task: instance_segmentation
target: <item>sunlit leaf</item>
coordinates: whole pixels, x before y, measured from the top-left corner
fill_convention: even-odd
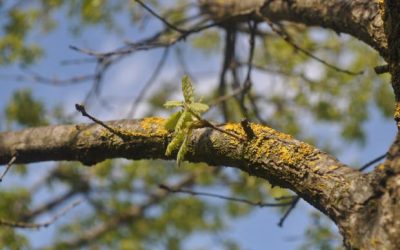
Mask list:
[[[206,112],[209,108],[209,106],[205,104],[197,102],[196,103],[192,103],[188,105],[191,110],[197,113],[202,113]]]
[[[184,129],[184,128],[188,127],[188,124],[186,123],[190,123],[193,119],[192,114],[190,112],[186,111],[185,110],[179,118],[177,122],[175,127],[175,131],[179,131]]]
[[[192,130],[189,130],[185,136],[183,141],[181,145],[177,154],[177,160],[178,168],[181,164],[181,163],[184,159],[184,157],[188,150],[188,144],[187,146],[188,140],[189,135],[190,137],[190,132],[188,132]]]
[[[171,155],[173,151],[177,150],[181,145],[184,140],[186,135],[186,131],[181,131],[177,133],[176,133],[171,142],[168,144],[165,155],[168,156],[170,156]]]
[[[190,79],[189,76],[185,75],[182,79],[182,90],[185,102],[189,104],[194,102],[194,92],[192,84]]]
[[[176,112],[170,116],[165,124],[165,128],[168,130],[175,130],[175,128],[179,119],[181,116],[183,112],[184,111],[180,111]]]
[[[182,107],[184,104],[184,102],[180,101],[167,101],[164,105],[165,109],[166,108]]]

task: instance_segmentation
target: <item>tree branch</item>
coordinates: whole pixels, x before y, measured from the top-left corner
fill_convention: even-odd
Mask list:
[[[289,1],[285,0],[254,0],[250,1],[234,0],[221,1],[209,0],[200,0],[205,10],[209,12],[212,17],[223,18],[245,15],[250,15],[259,10],[262,14],[273,22],[288,21],[304,24],[310,26],[317,26],[334,30],[337,34],[344,33],[349,34],[361,40],[377,50],[382,56],[387,57],[387,40],[384,32],[382,20],[378,10],[378,1],[364,0],[354,0],[350,1],[334,0],[293,0]]]
[[[254,137],[243,141],[210,128],[194,129],[189,144],[189,150],[185,159],[194,162],[205,162],[211,165],[218,165],[231,166],[267,180],[272,184],[291,189],[304,199],[329,216],[336,222],[344,218],[354,204],[347,201],[352,200],[361,203],[369,197],[371,191],[365,176],[357,170],[347,167],[334,158],[312,146],[294,139],[290,136],[261,125],[250,123],[248,125],[254,133]],[[172,135],[164,127],[165,119],[152,117],[139,120],[126,120],[107,122],[107,125],[117,129],[127,136],[123,139],[97,124],[66,125],[32,128],[17,132],[8,132],[0,133],[0,164],[7,164],[12,157],[14,152],[19,152],[15,163],[27,163],[54,160],[77,160],[87,165],[91,165],[107,159],[120,157],[130,159],[174,159],[176,152],[170,157],[165,157],[165,150]],[[246,133],[240,123],[230,123],[219,128],[236,134],[242,138],[246,138]],[[358,197],[353,197],[356,192]]]

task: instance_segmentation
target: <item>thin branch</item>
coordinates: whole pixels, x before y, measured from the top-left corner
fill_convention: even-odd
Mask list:
[[[188,31],[179,28],[169,22],[164,18],[159,15],[149,7],[141,1],[139,0],[135,0],[135,2],[137,2],[139,4],[150,13],[155,17],[162,22],[168,27],[172,29],[181,33],[185,33]]]
[[[22,216],[23,220],[25,221],[29,221],[33,218],[39,215],[52,210],[61,204],[64,203],[74,196],[79,193],[79,190],[73,189],[71,189],[65,193],[44,204],[41,205],[35,209],[32,210]]]
[[[285,213],[280,220],[278,224],[279,227],[282,227],[284,222],[296,206],[300,199],[300,197],[299,196],[295,197],[291,202],[291,205]]]
[[[294,43],[288,35],[282,31],[276,28],[274,23],[268,18],[260,13],[257,9],[256,13],[258,16],[267,22],[271,29],[285,41],[295,49],[301,52],[307,56],[315,60],[328,67],[333,69],[338,72],[345,73],[351,75],[359,75],[363,73],[363,71],[355,72],[340,68],[318,57]]]
[[[253,62],[255,46],[255,37],[257,29],[257,23],[255,22],[251,23],[249,19],[248,24],[249,28],[251,32],[249,38],[249,54],[248,61],[247,63],[248,67],[245,79],[243,85],[244,90],[241,94],[240,97],[240,105],[245,112],[247,110],[244,103],[246,94],[248,94],[252,86],[252,82],[251,75],[253,67]],[[253,104],[253,109],[257,111],[256,116],[258,116],[258,110],[254,109],[255,104],[254,106]]]
[[[236,36],[234,28],[228,27],[225,30],[226,35],[225,36],[225,44],[224,55],[223,64],[219,79],[218,94],[219,96],[223,96],[226,95],[226,74],[232,62],[232,58],[234,53],[235,53],[235,44]],[[228,108],[226,103],[225,102],[221,102],[221,108],[225,123],[229,120]]]
[[[81,201],[77,200],[68,206],[59,213],[54,215],[54,216],[47,221],[43,223],[33,223],[17,222],[1,219],[0,220],[0,225],[2,225],[15,228],[36,229],[40,229],[41,228],[50,226],[52,224],[61,217],[65,215],[68,211],[74,208],[79,205]]]
[[[360,166],[359,171],[363,171],[369,167],[385,158],[387,155],[387,153],[383,153],[385,154],[381,155],[376,158],[365,164],[361,167]]]
[[[7,173],[10,169],[13,164],[17,158],[15,154],[10,160],[7,165],[5,170],[1,176],[0,177],[0,181],[1,183],[3,179]]]
[[[250,104],[252,108],[253,113],[259,122],[264,125],[268,125],[267,124],[266,120],[261,117],[261,114],[256,102],[256,101],[253,95],[250,92],[246,95],[248,95],[248,97]]]
[[[374,68],[375,73],[379,75],[380,74],[388,73],[389,71],[389,65],[385,64],[387,65],[383,65],[377,66]]]
[[[137,107],[144,97],[147,92],[153,84],[159,75],[168,58],[169,47],[166,47],[162,55],[160,60],[151,76],[140,91],[132,104],[132,105],[127,115],[127,117],[131,117],[135,114]]]
[[[201,127],[209,127],[220,132],[228,135],[243,142],[247,140],[246,139],[227,130],[222,129],[208,121],[202,118],[192,110],[191,111],[190,107],[185,104],[185,106],[193,116],[194,116],[200,121],[201,125]]]
[[[163,201],[170,193],[164,190],[157,189],[151,192],[146,200],[139,204],[133,204],[125,209],[114,216],[112,216],[107,220],[96,226],[80,234],[75,238],[68,241],[60,242],[60,246],[61,245],[70,249],[75,249],[81,247],[98,240],[105,234],[110,231],[123,225],[129,223],[129,224],[134,223],[136,219],[143,218],[145,212],[148,209]],[[180,181],[172,186],[175,188],[180,188],[189,186],[193,185],[194,181],[196,180],[197,176],[196,174],[192,173],[179,180]],[[213,168],[212,173],[214,173],[218,170]]]
[[[247,61],[248,68],[244,84],[245,86],[248,85],[250,86],[251,84],[251,75],[252,71],[254,54],[255,46],[255,37],[257,29],[257,24],[255,21],[252,25],[250,21],[248,25],[250,30],[251,31],[249,41],[250,48],[249,49],[249,54],[248,63]]]
[[[199,192],[191,190],[189,190],[181,188],[172,188],[167,186],[163,184],[160,184],[159,187],[160,188],[172,193],[183,193],[195,196],[205,196],[217,198],[225,200],[237,202],[247,204],[252,206],[265,207],[276,207],[287,206],[292,204],[292,201],[288,202],[275,203],[271,203],[255,202],[250,200],[239,198],[227,196],[216,194],[204,192]]]
[[[229,99],[238,95],[242,92],[245,91],[245,88],[241,87],[235,89],[234,88],[232,92],[222,96],[220,96],[216,98],[207,104],[211,107],[214,107],[220,103],[225,102]]]
[[[28,81],[45,84],[56,86],[79,84],[86,81],[92,80],[94,77],[94,75],[88,75],[76,76],[69,78],[65,79],[51,78],[46,77],[30,72],[32,76],[18,75],[0,75],[0,78],[8,79],[12,79],[19,82]]]
[[[175,54],[178,62],[179,64],[182,68],[184,74],[189,76],[192,80],[193,82],[197,82],[196,81],[195,77],[191,74],[189,69],[185,61],[185,60],[184,56],[179,46],[176,46],[175,50]]]
[[[274,199],[278,201],[281,200],[285,200],[289,199],[294,200],[294,198],[299,197],[296,195],[284,195],[286,196],[282,196],[274,198]]]
[[[250,140],[256,137],[256,136],[254,132],[251,127],[248,119],[243,119],[242,118],[241,123],[240,123],[248,138]]]
[[[111,132],[112,133],[118,136],[122,139],[126,139],[127,137],[127,135],[109,126],[103,122],[94,117],[87,113],[86,109],[85,109],[84,105],[79,104],[75,104],[75,106],[76,110],[80,112],[82,115],[83,116],[87,117],[94,122],[105,128]]]

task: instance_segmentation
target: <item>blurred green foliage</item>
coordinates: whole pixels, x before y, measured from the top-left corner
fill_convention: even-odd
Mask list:
[[[9,127],[14,122],[21,126],[30,127],[44,125],[48,124],[48,123],[45,117],[46,112],[43,104],[41,101],[34,98],[30,89],[20,89],[15,92],[12,97],[5,110],[7,122]]]
[[[313,212],[310,217],[312,221],[305,233],[305,242],[301,245],[300,250],[344,250],[344,247],[342,247],[342,240],[339,235],[332,230],[332,224],[318,212]]]

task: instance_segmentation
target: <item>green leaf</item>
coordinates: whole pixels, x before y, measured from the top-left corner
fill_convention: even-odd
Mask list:
[[[192,84],[190,79],[186,74],[182,79],[182,90],[184,97],[185,102],[188,104],[193,103],[194,101],[194,92]]]
[[[174,150],[178,149],[181,145],[185,138],[186,131],[182,130],[183,131],[178,132],[173,138],[171,142],[168,144],[165,155],[168,156],[170,156]]]
[[[188,150],[187,146],[188,136],[189,135],[185,135],[184,139],[180,148],[179,149],[178,153],[177,154],[177,161],[178,167],[180,166],[182,161],[183,161],[184,157]]]
[[[189,108],[194,112],[197,113],[201,113],[199,114],[206,112],[209,108],[209,106],[205,104],[197,102],[195,103],[193,103],[189,104]]]
[[[187,111],[184,111],[178,120],[175,127],[175,131],[178,132],[188,127],[188,124],[186,124],[191,122],[192,120],[193,122],[193,118],[191,113]]]
[[[184,103],[181,101],[167,101],[164,105],[165,108],[169,108],[180,107],[184,106]]]
[[[175,128],[179,119],[181,116],[183,112],[184,111],[179,111],[171,115],[165,124],[165,128],[168,130],[175,130]]]

